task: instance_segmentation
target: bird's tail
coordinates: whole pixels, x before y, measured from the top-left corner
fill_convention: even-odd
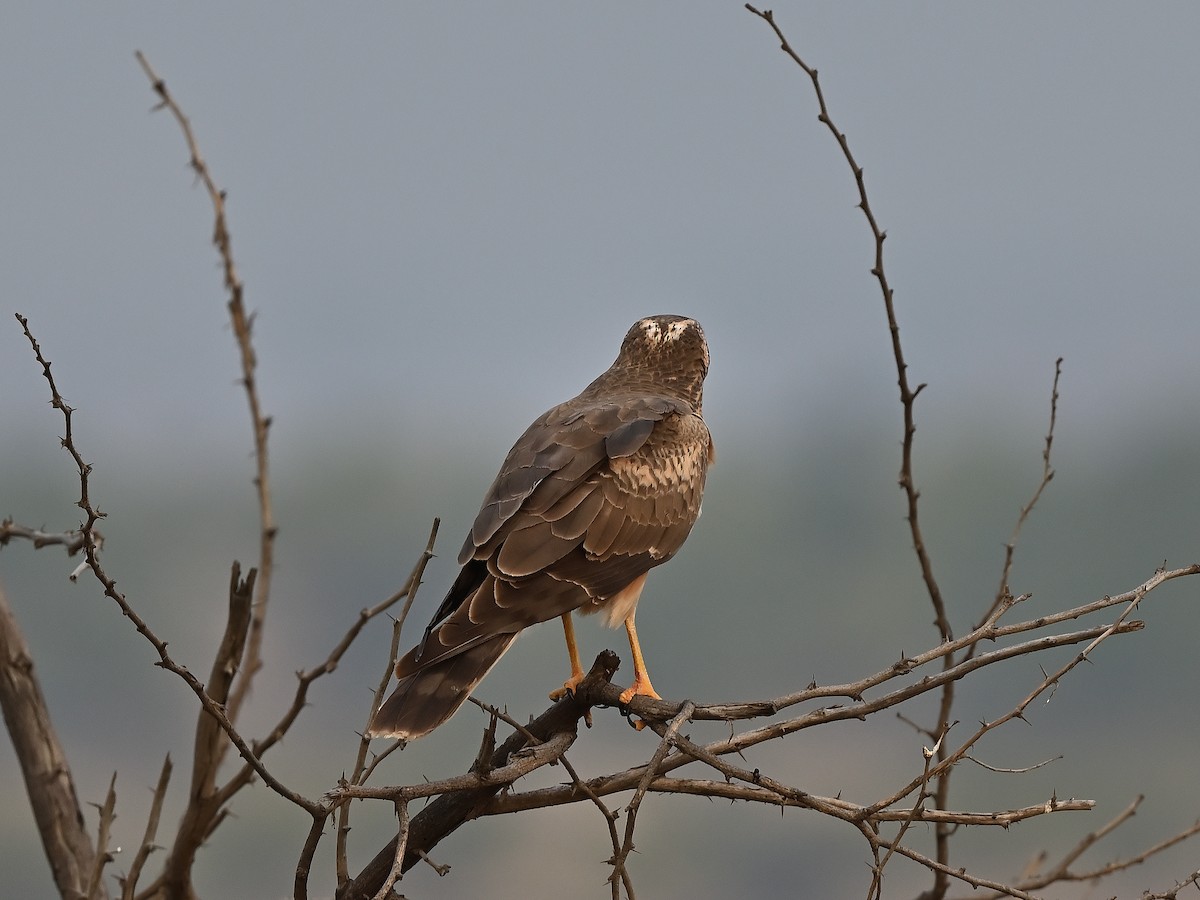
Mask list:
[[[391,737],[411,740],[426,735],[451,717],[514,641],[516,633],[499,635],[401,678],[393,692],[374,714],[367,732],[367,737]]]

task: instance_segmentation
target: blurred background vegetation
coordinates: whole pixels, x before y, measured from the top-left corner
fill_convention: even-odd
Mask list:
[[[808,683],[858,678],[935,642],[894,483],[896,422],[862,423],[831,417],[798,427],[790,440],[765,447],[751,435],[728,434],[711,479],[701,522],[678,561],[654,574],[640,617],[655,681],[665,695],[707,701],[772,697]],[[1062,754],[1063,760],[1026,775],[999,775],[965,764],[956,778],[955,807],[1004,808],[1068,796],[1096,798],[1098,810],[1037,820],[1006,831],[978,829],[955,838],[983,872],[1010,877],[1038,847],[1063,852],[1142,792],[1147,798],[1139,815],[1088,857],[1126,855],[1190,823],[1200,805],[1193,775],[1200,716],[1191,696],[1200,671],[1193,648],[1197,587],[1188,580],[1154,593],[1141,611],[1147,630],[1113,640],[1028,715],[985,740],[979,753],[991,766],[1022,767]],[[453,555],[492,472],[480,460],[499,457],[509,436],[463,434],[399,458],[340,436],[313,432],[307,440],[276,443],[275,493],[281,525],[278,578],[267,640],[267,667],[257,681],[245,732],[264,731],[290,699],[294,671],[320,661],[358,610],[401,584],[434,515],[444,516],[442,539],[407,631],[412,641],[453,577]],[[135,847],[163,753],[187,761],[197,704],[181,683],[152,666],[153,652],[88,580],[70,585],[63,552],[13,544],[2,553],[4,583],[36,651],[39,673],[86,799],[100,801],[110,773],[118,770],[118,845]],[[1031,616],[1131,588],[1164,560],[1184,564],[1195,543],[1195,432],[1107,440],[1071,428],[1069,373],[1055,461],[1058,474],[1023,536],[1011,584],[1034,595],[1017,614]],[[95,461],[94,496],[110,516],[103,524],[108,570],[181,661],[203,672],[221,633],[229,561],[253,559],[255,518],[246,454],[206,455],[199,435],[196,449],[142,450]],[[654,896],[773,896],[797,886],[827,897],[860,891],[866,852],[856,835],[811,814],[652,796],[639,828],[634,883]],[[1030,397],[1030,414],[1005,430],[992,421],[957,422],[955,437],[918,432],[926,534],[959,633],[976,620],[997,587],[1004,541],[1039,473],[1044,397]],[[424,867],[410,877],[412,893],[552,896],[566,877],[598,886],[606,875],[603,822],[589,804],[470,824],[437,850],[455,870],[443,885]],[[814,729],[749,755],[748,761],[810,790],[866,801],[883,795],[918,770],[922,739],[898,719]],[[268,759],[274,771],[302,793],[320,795],[349,765],[390,640],[387,623],[377,623],[336,674],[320,682],[298,727]],[[242,796],[200,861],[200,884],[210,897],[284,896],[305,829],[305,819],[262,788]],[[6,510],[20,520],[62,529],[74,525],[75,480],[55,441],[55,417],[50,410],[6,457]],[[543,625],[526,635],[479,692],[520,718],[545,708],[545,693],[566,666],[558,629]],[[456,774],[472,759],[485,720],[469,706],[443,729],[386,762],[381,778],[400,782]],[[14,896],[45,896],[49,883],[27,805],[18,799],[0,820],[7,886]],[[1027,658],[970,679],[959,688],[963,729],[1006,710],[1040,679],[1036,659]],[[569,755],[582,772],[598,774],[636,763],[652,742],[607,710]],[[351,848],[363,859],[383,842],[393,822],[382,807],[358,809]],[[1121,879],[1129,891],[1186,871],[1195,849],[1187,846]],[[581,633],[586,651],[622,650],[620,636],[588,621]],[[924,877],[898,860],[889,871],[889,891],[917,890]],[[521,884],[495,878],[510,857],[521,861]],[[6,784],[19,784],[9,750],[0,755]],[[84,412],[78,419],[86,454],[94,424]],[[907,715],[927,722],[933,709],[925,703]],[[694,735],[719,734],[719,727],[696,725]],[[168,804],[168,822],[181,801],[177,789]],[[79,385],[67,397],[83,401],[89,386]]]

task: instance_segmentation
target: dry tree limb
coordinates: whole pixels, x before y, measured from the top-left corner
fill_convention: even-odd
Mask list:
[[[619,665],[617,655],[605,650],[597,658],[578,692],[559,701],[525,728],[509,737],[480,768],[489,771],[487,778],[472,774],[441,782],[450,791],[436,798],[411,820],[408,837],[408,844],[402,869],[406,871],[421,860],[421,852],[426,852],[467,821],[478,816],[487,803],[512,781],[502,782],[501,773],[518,753],[530,746],[530,738],[553,746],[549,755],[544,748],[539,758],[543,764],[559,759],[573,740],[580,720],[589,707],[584,690],[596,684],[609,682]],[[337,889],[336,900],[370,900],[382,885],[396,853],[396,838],[378,852],[358,876]],[[391,800],[431,795],[421,791],[421,786],[386,790],[361,788],[347,789],[337,802],[346,797],[371,792]],[[502,775],[506,777],[516,771],[515,767]]]
[[[916,426],[914,411],[915,401],[925,385],[910,386],[894,303],[894,293],[884,269],[884,242],[887,234],[880,227],[870,204],[865,185],[864,172],[852,152],[845,134],[835,124],[829,112],[817,70],[804,61],[792,47],[769,9],[762,12],[747,2],[745,8],[768,24],[780,42],[781,49],[809,78],[819,109],[818,119],[833,135],[854,178],[859,198],[858,204],[868,224],[874,244],[874,262],[870,271],[877,281],[882,295],[890,334],[903,418],[902,458],[899,482],[907,500],[907,519],[915,553],[923,582],[934,610],[936,626],[943,642],[953,641],[953,632],[944,601],[924,539],[919,520],[919,495],[913,471],[913,449]],[[953,680],[943,686],[936,723],[927,733],[943,733],[950,723],[955,694]],[[939,825],[936,830],[938,860],[946,865],[949,859],[949,832]],[[935,793],[935,802],[942,807],[948,802],[949,776],[939,779]],[[944,894],[949,882],[939,871],[935,876],[935,893]],[[950,668],[955,662],[948,654],[943,660],[944,667]]]
[[[632,887],[626,865],[627,860],[634,847],[633,838],[638,812],[651,783],[655,778],[668,752],[675,743],[681,726],[689,720],[696,705],[690,700],[684,702],[679,711],[666,728],[661,731],[659,746],[645,767],[645,771],[630,801],[626,806],[626,817],[624,837],[618,853],[609,861],[614,870],[610,877],[614,882],[619,876],[626,887],[628,900],[634,900]]]
[[[157,635],[117,588],[115,580],[110,577],[99,560],[98,547],[93,537],[94,524],[106,515],[92,503],[90,496],[90,480],[91,466],[84,459],[75,443],[72,422],[73,409],[67,404],[58,389],[52,373],[51,363],[44,358],[40,345],[30,331],[27,318],[17,315],[51,390],[51,405],[62,412],[65,424],[65,435],[62,439],[62,445],[76,463],[82,497],[77,503],[87,517],[80,530],[84,537],[84,552],[88,567],[104,590],[104,594],[114,601],[134,627],[154,648],[159,658],[156,665],[171,672],[183,680],[196,696],[204,708],[219,724],[242,757],[274,792],[313,815],[324,814],[324,807],[289,788],[268,771],[228,717],[223,706],[213,699],[193,673],[170,656],[166,642]]]
[[[243,287],[234,262],[225,209],[226,194],[216,184],[201,154],[189,121],[144,55],[138,50],[135,56],[160,99],[159,108],[166,108],[177,121],[187,145],[190,166],[209,194],[214,214],[213,242],[221,258],[225,286],[229,293],[228,308],[241,359],[242,378],[252,422],[256,471],[254,479],[260,514],[260,551],[257,592],[240,679],[236,682],[227,705],[230,721],[236,722],[255,675],[261,666],[261,643],[273,576],[274,544],[277,532],[271,500],[267,446],[271,418],[263,413],[256,381],[257,359],[251,336],[254,316],[246,312],[243,297]],[[221,745],[216,762],[221,763],[227,745]]]
[[[255,485],[260,517],[260,558],[243,585],[238,584],[237,562],[230,593],[230,604],[225,637],[213,665],[210,693],[232,723],[236,723],[256,673],[261,667],[261,645],[273,574],[274,544],[277,532],[271,501],[267,444],[271,419],[263,413],[256,380],[257,359],[251,338],[253,316],[246,313],[242,284],[235,265],[225,209],[226,192],[218,188],[202,156],[189,120],[140,50],[135,55],[160,100],[159,108],[167,109],[179,125],[189,153],[189,164],[209,195],[214,214],[213,241],[222,262],[225,287],[229,293],[228,308],[241,359],[242,384],[246,394],[254,437]],[[217,773],[231,745],[220,738],[218,723],[202,712],[197,726],[190,799],[163,874],[167,884],[181,890],[187,885],[196,850],[224,819],[222,811],[228,800],[251,780],[254,770],[248,763],[224,786],[217,788]],[[255,747],[255,756],[260,756],[265,748]]]
[[[340,657],[370,620],[388,609],[402,598],[406,601],[394,623],[387,665],[376,690],[367,717],[367,723],[385,694],[393,674],[403,627],[417,594],[427,564],[431,560],[441,520],[435,517],[425,549],[414,566],[404,586],[385,601],[361,612],[358,619],[321,668],[312,672],[332,671]],[[375,757],[369,765],[366,761],[370,744],[364,727],[348,783],[353,784],[364,784],[380,761],[401,745],[398,741]],[[335,863],[337,882],[340,886],[349,880],[346,845],[349,832],[350,804],[343,804],[338,811]],[[300,677],[302,690],[317,675],[303,672]],[[299,690],[292,710],[298,713],[303,704],[303,695]]]
[[[870,834],[869,829],[864,826],[860,829],[867,836],[869,841],[875,842],[882,848],[895,848],[896,852],[921,865],[945,879],[947,887],[952,879],[957,879],[970,885],[974,888],[988,888],[996,891],[998,896],[1017,898],[1021,900],[1044,900],[1038,896],[998,881],[977,876],[961,867],[953,868],[910,847],[889,841]],[[922,900],[941,895],[936,888],[921,895]]]
[[[61,442],[76,464],[82,493],[77,505],[88,515],[80,530],[87,566],[135,629],[153,645],[160,659],[156,664],[180,677],[199,699],[203,710],[197,732],[197,764],[193,774],[193,786],[211,784],[219,764],[212,749],[212,721],[228,738],[246,763],[246,771],[258,775],[274,792],[310,813],[318,830],[330,813],[329,807],[307,798],[283,784],[264,767],[258,754],[238,732],[222,703],[237,672],[237,660],[241,658],[253,588],[253,578],[241,581],[235,568],[231,586],[229,630],[214,664],[213,684],[220,698],[212,696],[193,674],[169,655],[167,645],[135,610],[100,563],[94,525],[104,514],[90,501],[90,468],[75,444],[71,408],[60,394],[50,366],[29,328],[27,318],[17,315],[50,387],[52,406],[64,413],[65,435]],[[176,842],[181,860],[198,845],[197,835],[202,842],[219,821],[218,813],[229,796],[223,790],[192,797]],[[156,896],[165,889],[173,892],[183,888],[190,877],[190,864],[171,867],[139,896]],[[305,686],[321,674],[332,670],[346,647],[340,645],[326,662],[305,681]],[[380,612],[394,601],[386,601],[375,608]],[[280,734],[273,734],[265,746],[277,741]],[[350,630],[354,635],[361,629],[361,623]],[[238,786],[251,780],[247,775]]]
[[[879,900],[882,896],[882,883],[883,871],[887,864],[893,857],[910,827],[918,819],[925,808],[926,801],[933,798],[933,794],[928,790],[931,762],[938,753],[946,736],[946,732],[939,736],[934,749],[924,748],[922,755],[924,760],[919,792],[915,803],[902,820],[892,843],[881,860],[878,855],[879,846],[871,842],[870,846],[876,861],[872,868],[872,879],[867,894],[868,900]],[[873,830],[878,833],[878,821],[872,821]]]
[[[1013,885],[1024,890],[1037,890],[1065,882],[1096,882],[1108,876],[1144,863],[1154,856],[1200,833],[1200,820],[1162,841],[1129,858],[1118,860],[1082,872],[1071,872],[1070,867],[1081,855],[1132,817],[1144,798],[1139,795],[1126,807],[1099,829],[1087,834],[1052,867],[1045,872],[1039,871],[1047,855],[1044,851]],[[1177,884],[1175,890],[1162,894],[1143,893],[1143,900],[1152,897],[1173,898],[1183,888],[1193,883],[1194,876]],[[969,895],[973,900],[996,900],[1008,894],[1000,892],[981,894],[976,892]]]
[[[1173,889],[1159,893],[1153,893],[1147,892],[1143,894],[1141,900],[1177,900],[1182,891],[1189,887],[1194,886],[1200,889],[1200,870],[1196,870],[1183,881],[1177,882]]]
[[[0,589],[0,707],[18,761],[41,841],[59,894],[66,898],[79,898],[90,895],[89,879],[96,866],[97,855],[87,831],[66,754],[55,732],[44,696],[35,673],[32,655],[4,593]],[[101,885],[97,895],[106,896]]]
[[[388,900],[393,896],[392,888],[402,875],[408,840],[410,820],[407,801],[397,800],[395,804],[398,823],[398,829],[392,865],[384,881],[373,900]]]
[[[1128,858],[1115,860],[1081,872],[1071,872],[1070,867],[1083,853],[1115,830],[1134,815],[1144,797],[1138,796],[1124,809],[1098,830],[1088,833],[1053,867],[1045,875],[1033,877],[1027,883],[1020,883],[1021,887],[1038,888],[1062,882],[1091,882],[1142,864],[1154,856],[1200,833],[1200,820],[1165,839]]]
[[[557,760],[571,778],[571,784],[580,790],[597,808],[604,818],[612,847],[614,859],[621,853],[621,840],[615,824],[619,814],[609,808],[582,780],[565,753]],[[491,705],[483,702],[472,696],[468,700],[524,735],[532,743],[541,743],[528,729],[510,716]],[[613,900],[619,900],[620,888],[624,885],[628,899],[633,897],[633,886],[628,872],[622,867],[619,874],[615,871],[609,879]],[[585,723],[589,719],[585,715]]]
[[[115,807],[116,803],[115,784],[117,775],[114,771],[103,804],[94,804],[99,812],[99,827],[97,841],[97,850],[93,862],[93,867],[89,878],[86,895],[89,900],[108,896],[103,886],[103,870],[114,858],[108,847],[112,825],[116,818]]]
[[[401,800],[406,801],[476,790],[504,787],[535,770],[556,761],[574,739],[574,733],[567,731],[561,731],[531,744],[525,734],[515,734],[522,746],[503,755],[507,762],[495,766],[496,755],[488,754],[466,774],[410,785],[375,787],[345,784],[334,789],[325,796],[334,804],[356,799]],[[536,738],[532,725],[528,730]]]
[[[1010,595],[1009,580],[1015,557],[1016,546],[1024,525],[1055,474],[1051,464],[1051,452],[1056,429],[1059,394],[1059,387],[1062,371],[1063,358],[1059,357],[1055,363],[1055,371],[1051,390],[1050,413],[1048,430],[1044,440],[1043,457],[1043,468],[1040,480],[1028,502],[1020,510],[1013,530],[1008,541],[1005,545],[1005,554],[1000,581],[992,608],[1003,602],[1003,597]]]
[[[578,788],[596,807],[604,818],[613,852],[613,860],[621,853],[621,842],[616,826],[618,814],[607,806],[599,796],[589,789],[580,777],[577,771],[564,754],[559,761],[570,777],[572,785]],[[619,872],[615,869],[609,878],[613,900],[619,900],[621,887],[625,888],[627,900],[633,900],[634,894],[631,877],[623,864]]]
[[[932,773],[935,777],[947,772],[967,755],[983,736],[1012,720],[1023,718],[1024,712],[1035,699],[1054,687],[1069,672],[1083,662],[1088,660],[1092,652],[1102,643],[1114,634],[1121,633],[1128,623],[1124,620],[1137,608],[1140,597],[1129,602],[1120,616],[1108,626],[1092,630],[1093,634],[1087,647],[1053,673],[1045,676],[1042,681],[1008,712],[992,720],[981,722],[978,728],[956,750],[939,753],[939,761]],[[877,804],[877,808],[889,807],[925,783],[926,775],[914,780]],[[968,664],[973,660],[968,660],[963,665]]]
[[[49,533],[39,529],[27,527],[14,522],[12,518],[5,518],[0,524],[0,547],[5,547],[14,537],[28,540],[37,550],[47,546],[63,546],[69,556],[75,556],[84,546],[83,533],[77,530],[57,533]],[[93,538],[97,546],[103,548],[103,536],[97,531],[93,530]]]
[[[162,809],[173,768],[169,753],[165,759],[158,781],[154,790],[151,808],[143,838],[129,871],[120,881],[122,886],[122,900],[133,900],[141,873],[151,852],[158,848],[155,842]]]
[[[220,823],[225,800],[216,789],[216,776],[223,750],[228,744],[217,720],[202,707],[195,729],[192,771],[188,800],[160,879],[170,896],[187,896],[191,889],[191,874],[196,854],[204,842]],[[243,656],[251,621],[256,570],[252,568],[247,577],[242,580],[240,565],[235,561],[232,566],[228,597],[228,613],[225,632],[214,660],[206,691],[213,702],[226,708],[230,691]]]
[[[923,809],[916,810],[888,809],[871,812],[868,817],[874,822],[903,822],[909,820],[930,823],[942,822],[955,825],[1008,827],[1018,822],[1054,813],[1072,811],[1087,812],[1095,809],[1096,801],[1083,799],[1056,800],[1052,799],[1039,804],[1006,810],[986,811]],[[810,804],[752,784],[704,779],[659,776],[650,783],[649,792],[689,795],[755,802],[770,806],[809,809]],[[806,795],[824,806],[841,808],[846,811],[848,820],[853,820],[868,809],[838,797],[823,797],[816,795]]]
[[[773,723],[700,746],[678,735],[671,742],[681,752],[661,760],[646,790],[750,800],[779,806],[807,808],[845,821],[870,834],[873,850],[881,861],[883,852],[900,854],[944,876],[948,884],[956,879],[1009,896],[1031,896],[1024,887],[1005,884],[952,868],[895,840],[880,837],[877,826],[885,822],[925,822],[948,829],[961,825],[992,825],[1005,827],[1023,819],[1060,812],[1093,809],[1094,801],[1052,798],[1043,804],[1004,811],[954,811],[939,805],[927,810],[920,801],[907,810],[894,808],[905,797],[966,756],[967,750],[989,731],[1014,718],[1112,635],[1139,630],[1140,624],[1127,619],[1147,593],[1175,578],[1200,574],[1200,565],[1171,571],[1160,570],[1140,586],[1118,597],[1108,597],[1047,617],[1012,625],[988,624],[989,635],[971,634],[959,639],[966,643],[1043,630],[1055,624],[1122,603],[1125,607],[1115,621],[1063,634],[1044,634],[961,661],[948,671],[941,671],[876,698],[864,699],[844,707],[827,707],[781,722]],[[977,669],[1031,653],[1081,643],[1088,645],[1060,668],[1048,675],[1008,713],[987,723],[935,765],[928,765],[920,778],[879,803],[866,806],[838,798],[820,797],[781,783],[760,771],[734,766],[721,757],[798,730],[838,719],[861,719],[940,687],[944,678],[961,678]],[[646,765],[571,784],[499,795],[478,811],[478,815],[494,815],[601,797],[638,788],[648,772]],[[671,778],[668,772],[698,760],[719,772],[727,781]],[[606,705],[614,703],[619,692],[602,684],[581,689],[580,695],[591,704]],[[630,708],[648,719],[656,718],[663,707],[679,711],[677,703],[635,700]],[[920,665],[938,658],[935,650],[916,658]],[[761,704],[742,704],[739,713],[761,708]],[[711,711],[730,707],[697,707],[693,720],[703,708]]]
[[[870,272],[878,282],[884,302],[903,411],[902,463],[899,481],[907,500],[909,526],[922,577],[935,612],[937,627],[944,641],[952,640],[953,635],[941,592],[935,577],[919,523],[918,504],[920,493],[916,487],[912,466],[915,429],[914,401],[926,385],[921,383],[914,389],[910,387],[894,304],[894,294],[884,269],[883,249],[886,233],[879,226],[866,192],[863,168],[856,161],[845,134],[835,125],[828,108],[817,70],[806,63],[792,47],[776,22],[771,10],[759,10],[747,2],[745,8],[769,24],[780,42],[780,47],[809,77],[819,109],[818,121],[826,126],[835,139],[854,177],[859,197],[858,207],[862,210],[874,240],[874,260]]]
[[[793,50],[770,11],[761,11],[746,3],[748,10],[769,24],[780,42],[781,48],[809,77],[819,106],[819,119],[833,134],[854,176],[859,196],[859,204],[869,225],[874,240],[875,262],[872,273],[879,282],[887,313],[904,417],[904,433],[900,482],[908,500],[910,529],[922,576],[935,611],[936,623],[944,642],[950,643],[952,636],[944,605],[932,571],[917,519],[918,494],[912,476],[913,403],[924,385],[909,389],[897,322],[894,314],[893,295],[883,268],[883,243],[886,235],[878,226],[867,197],[862,167],[857,164],[844,134],[835,125],[830,117],[816,69],[810,66]],[[992,606],[983,617],[985,623],[1010,604],[1009,580],[1017,541],[1022,527],[1054,475],[1050,460],[1057,414],[1058,390],[1062,362],[1061,357],[1056,363],[1051,399],[1050,426],[1045,440],[1042,477],[1029,502],[1021,509],[1006,550],[1000,585]],[[937,850],[936,864],[930,866],[936,877],[929,897],[943,897],[955,872],[949,867],[949,829],[940,825],[935,830]],[[939,807],[947,806],[952,768],[967,746],[976,741],[983,732],[979,732],[954,754],[940,741],[934,800]],[[943,685],[936,725],[922,731],[927,734],[943,734],[949,724],[955,697],[955,679],[950,679]],[[959,657],[956,652],[946,653],[941,660],[946,671],[955,669],[974,655],[978,645],[972,641]],[[1099,636],[1074,662],[1046,680],[1034,695],[1056,683],[1059,677],[1084,658],[1092,648],[1115,632],[1109,631]],[[1118,627],[1136,604],[1135,600],[1113,627]],[[1019,717],[1030,697],[1011,713]],[[925,784],[920,778],[914,784]]]
[[[767,724],[699,747],[705,755],[716,757],[744,751],[759,744],[832,721],[859,720],[939,688],[946,678],[960,678],[971,672],[1018,656],[1095,640],[1106,633],[1128,633],[1140,630],[1141,623],[1127,621],[1116,625],[1109,624],[1064,634],[1041,637],[976,657],[947,672],[941,672],[872,700],[865,700],[845,706],[823,707],[792,719]],[[503,814],[520,810],[576,802],[584,799],[572,786],[567,785],[509,794],[493,802],[480,814]],[[599,796],[636,788],[646,769],[643,765],[591,780],[585,783]],[[579,697],[592,706],[615,706],[621,690],[598,685],[579,690]],[[656,714],[663,705],[678,712],[680,704],[636,698],[629,704],[632,711],[648,719],[662,718]],[[686,758],[670,757],[660,765],[664,774],[687,763]],[[907,795],[917,785],[911,785],[877,806],[883,809]],[[681,737],[676,743],[682,748],[686,745]],[[1192,573],[1200,573],[1198,565]],[[696,755],[688,748],[687,755]]]
[[[817,699],[825,692],[859,698],[851,704],[818,708],[786,720],[768,723],[701,746],[678,734],[671,735],[670,746],[678,751],[625,771],[586,780],[573,775],[570,783],[522,792],[498,792],[491,783],[502,772],[506,780],[515,773],[502,749],[474,773],[433,783],[383,788],[345,786],[330,796],[336,805],[350,798],[404,800],[442,794],[413,820],[405,870],[449,831],[426,823],[450,823],[451,830],[467,819],[587,800],[607,810],[600,798],[622,791],[668,792],[737,799],[810,809],[849,823],[869,836],[878,861],[897,853],[947,877],[985,889],[1002,890],[1010,896],[1031,896],[1021,888],[956,870],[895,840],[878,835],[880,824],[922,822],[949,829],[961,825],[1006,826],[1036,816],[1093,809],[1094,801],[1053,798],[1039,805],[996,811],[959,811],[917,802],[906,808],[895,808],[905,797],[965,757],[981,736],[1015,717],[1112,635],[1138,631],[1142,625],[1128,618],[1147,594],[1173,579],[1200,573],[1200,566],[1158,571],[1135,589],[1026,622],[999,624],[1008,604],[980,629],[945,647],[941,645],[850,685],[808,689],[807,699]],[[942,687],[946,679],[959,679],[979,669],[1034,653],[1082,643],[1088,645],[1060,668],[1048,675],[1008,713],[987,723],[935,765],[928,765],[920,780],[871,806],[810,794],[761,772],[731,764],[726,757],[793,732],[837,720],[862,719]],[[393,840],[362,873],[339,890],[339,897],[371,897],[389,871],[397,849]],[[688,718],[753,717],[803,700],[791,695],[771,701],[697,706]],[[1015,636],[1025,638],[916,679],[913,671],[975,642],[996,641]],[[667,729],[660,723],[688,708],[684,704],[635,698],[624,711],[646,718],[661,736]],[[586,706],[616,706],[621,690],[602,679],[583,683],[573,698]],[[1046,634],[1054,625],[1123,604],[1124,608],[1113,621],[1065,633]],[[715,769],[726,781],[670,777],[671,771],[698,762]],[[531,727],[519,728],[509,741],[525,747],[545,738]],[[905,682],[880,696],[866,697],[867,690],[900,677]],[[542,724],[559,709],[556,705],[538,720]],[[509,717],[480,704],[514,725]]]

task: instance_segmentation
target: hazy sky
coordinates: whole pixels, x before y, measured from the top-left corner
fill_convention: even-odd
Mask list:
[[[188,115],[213,175],[225,191],[236,260],[256,322],[261,398],[274,420],[272,459],[278,472],[317,453],[329,482],[278,485],[281,506],[300,494],[318,499],[285,522],[283,535],[322,548],[281,571],[323,603],[352,572],[387,590],[418,548],[387,530],[411,511],[391,509],[391,488],[416,481],[431,494],[447,483],[476,498],[522,426],[548,406],[573,394],[612,360],[628,324],[647,313],[687,313],[703,322],[713,351],[705,407],[722,458],[705,504],[768,454],[800,460],[825,431],[882,431],[887,453],[901,436],[895,377],[870,238],[848,167],[818,115],[808,78],[781,53],[772,31],[738,3],[74,4],[6,3],[0,15],[0,313],[0,464],[0,514],[56,529],[74,524],[68,462],[55,445],[62,424],[12,313],[26,314],[77,414],[81,448],[98,469],[103,507],[121,498],[141,470],[160,466],[181,492],[207,468],[226,475],[243,506],[194,523],[174,507],[111,527],[150,529],[180,557],[193,556],[189,526],[240,548],[192,560],[208,580],[254,540],[247,422],[206,195],[194,182],[178,126],[161,111],[133,52],[143,50]],[[1057,445],[1075,474],[1136,450],[1138,471],[1153,474],[1165,431],[1200,432],[1196,225],[1200,7],[1194,3],[779,3],[775,15],[796,48],[819,70],[831,112],[858,157],[881,226],[913,383],[930,383],[918,404],[918,449],[954,452],[955,442],[994,434],[1029,445],[1029,488],[1034,485],[1055,357],[1066,357]],[[396,484],[375,489],[371,535],[357,536],[354,510],[325,519],[353,453],[394,454]],[[1057,536],[1131,543],[1155,524],[1157,505],[1124,522],[1099,502],[1087,522],[1065,525],[1040,546],[1054,568]],[[415,471],[409,460],[454,440],[469,464]],[[432,604],[468,519],[459,509],[443,533]],[[1102,590],[1128,589],[1177,546],[1152,538],[1141,569]],[[907,575],[914,576],[898,491],[877,514],[895,524]],[[1019,500],[1004,495],[1004,528],[989,530],[983,551],[995,562]],[[195,571],[144,567],[199,596],[206,587]],[[698,554],[697,578],[732,578],[727,562]],[[135,641],[110,608],[87,609],[112,621],[122,659]],[[753,497],[726,498],[725,528],[735,531]],[[177,707],[181,689],[154,671],[145,680]],[[1098,540],[1079,554],[1076,573],[1109,555]],[[804,494],[798,478],[771,498],[785,505]],[[344,705],[345,683],[323,695],[324,709]],[[290,620],[281,644],[317,623]],[[1178,542],[1194,541],[1194,528],[1167,526]],[[63,560],[36,557],[59,582]],[[141,545],[112,541],[137,564]],[[53,502],[37,494],[43,480],[58,485]],[[977,484],[950,500],[970,508]],[[357,594],[329,613],[341,624]]]
[[[723,439],[803,429],[807,412],[895,416],[894,380],[879,292],[868,272],[873,252],[845,162],[821,125],[806,77],[780,52],[767,26],[735,3],[389,4],[346,9],[325,4],[79,5],[64,17],[35,4],[8,4],[0,44],[2,266],[8,324],[0,324],[0,378],[5,439],[47,424],[43,388],[11,313],[24,312],[58,368],[68,400],[109,423],[95,441],[248,442],[205,194],[194,187],[177,125],[151,110],[154,98],[132,52],[144,51],[189,115],[214,176],[227,191],[235,254],[257,322],[263,396],[281,441],[331,433],[398,444],[482,427],[490,457],[532,416],[573,392],[610,361],[628,323],[649,312],[686,312],[704,323],[714,351],[708,414]],[[920,416],[933,437],[971,414],[1006,429],[1042,421],[1054,357],[1067,357],[1064,412],[1071,424],[1117,434],[1128,421],[1195,419],[1199,410],[1195,268],[1200,10],[1194,4],[776,4],[779,23],[821,75],[832,111],[863,167],[881,225],[914,380],[931,382]]]

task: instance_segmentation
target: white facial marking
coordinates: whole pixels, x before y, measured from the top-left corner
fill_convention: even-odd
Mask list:
[[[693,323],[691,319],[685,319],[668,322],[664,330],[662,323],[653,319],[649,319],[641,321],[641,328],[648,342],[655,345],[662,345],[677,340],[684,335]]]

